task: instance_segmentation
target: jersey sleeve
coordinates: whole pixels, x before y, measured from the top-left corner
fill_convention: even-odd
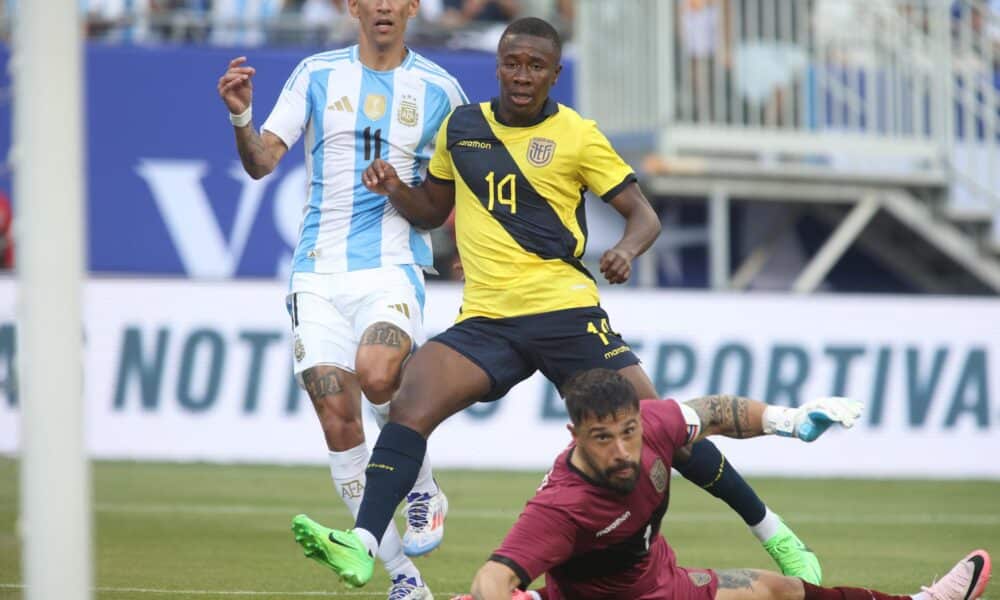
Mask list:
[[[428,177],[439,182],[452,183],[455,178],[450,150],[447,146],[447,130],[451,115],[449,115],[442,123],[436,137],[434,152],[431,158],[428,168]]]
[[[680,404],[673,400],[643,400],[641,407],[645,430],[644,434],[664,447],[665,453],[672,455],[674,451],[684,446],[696,437],[700,429],[700,423],[690,423],[684,413]]]
[[[311,107],[308,92],[310,75],[304,60],[295,69],[284,86],[273,109],[261,128],[262,131],[269,131],[278,136],[285,144],[287,148],[291,148],[301,136],[305,129],[308,122]]]
[[[500,547],[490,557],[491,561],[498,562],[511,568],[519,578],[522,588],[547,571],[571,558],[575,543],[577,526],[565,512],[549,506],[530,502],[503,541]]]
[[[629,184],[637,180],[632,168],[621,158],[593,120],[586,120],[585,122],[579,162],[581,179],[587,187],[606,202],[612,199]]]

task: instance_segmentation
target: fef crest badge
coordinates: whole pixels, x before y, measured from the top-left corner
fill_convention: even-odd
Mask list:
[[[658,493],[663,493],[666,489],[669,475],[667,469],[661,459],[658,458],[653,465],[650,471],[649,475],[654,487]]]
[[[412,127],[417,125],[419,118],[418,107],[414,96],[404,95],[399,105],[397,113],[397,120],[401,125]]]
[[[300,336],[295,335],[294,344],[294,356],[297,362],[301,362],[305,356],[305,348]]]
[[[384,95],[376,94],[370,94],[365,98],[363,110],[365,114],[370,120],[377,121],[385,114],[386,108],[386,98]]]
[[[556,146],[556,142],[549,139],[536,137],[531,139],[528,146],[527,157],[528,162],[536,167],[543,167],[549,164],[553,157]]]

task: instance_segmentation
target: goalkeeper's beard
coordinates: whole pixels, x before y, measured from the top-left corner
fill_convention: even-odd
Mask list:
[[[639,463],[632,461],[619,461],[607,468],[601,469],[584,450],[581,455],[594,474],[595,481],[600,485],[622,495],[626,495],[632,492],[636,486],[639,474]]]

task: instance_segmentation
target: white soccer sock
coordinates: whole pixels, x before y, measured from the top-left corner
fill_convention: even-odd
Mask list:
[[[330,469],[336,491],[347,506],[353,517],[357,517],[363,495],[366,480],[365,471],[370,456],[367,444],[363,443],[353,448],[342,452],[329,452]],[[401,540],[394,522],[390,522],[380,545],[371,533],[362,529],[354,529],[355,533],[361,538],[368,550],[382,561],[392,577],[403,573],[408,577],[413,577],[420,581],[419,571],[408,557],[403,553]]]
[[[779,517],[766,506],[765,516],[758,524],[750,526],[751,532],[757,537],[760,542],[765,542],[776,534],[779,530],[781,526],[781,521]]]
[[[390,401],[382,404],[376,404],[366,400],[368,404],[378,428],[381,430],[389,420]]]
[[[925,592],[919,592],[919,593],[911,595],[911,598],[913,598],[913,600],[931,600],[932,597],[927,593]]]
[[[433,476],[429,455],[425,453],[424,459],[413,487],[411,491],[416,492],[432,494],[436,494],[439,488]]]

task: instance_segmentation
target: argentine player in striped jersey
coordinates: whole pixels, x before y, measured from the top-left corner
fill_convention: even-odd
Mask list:
[[[433,265],[429,234],[409,224],[384,197],[366,190],[360,176],[376,157],[390,163],[414,186],[422,180],[438,127],[454,107],[469,102],[455,79],[443,69],[404,46],[407,21],[417,13],[420,0],[348,0],[350,14],[360,21],[358,45],[305,58],[293,71],[259,134],[252,125],[251,104],[253,69],[243,56],[232,61],[217,88],[230,113],[241,161],[251,177],[260,178],[273,171],[287,150],[304,136],[308,180],[299,241],[294,253],[288,303],[293,325],[295,373],[313,401],[329,450],[329,463],[337,492],[356,516],[364,490],[369,454],[362,427],[360,393],[368,397],[380,426],[388,419],[388,402],[398,385],[403,362],[423,339],[424,268]],[[419,478],[406,500],[407,531],[401,543],[392,525],[378,554],[392,577],[391,600],[431,598],[409,556],[424,554],[440,544],[447,504],[425,461]],[[306,546],[306,555],[325,564],[323,542]]]

